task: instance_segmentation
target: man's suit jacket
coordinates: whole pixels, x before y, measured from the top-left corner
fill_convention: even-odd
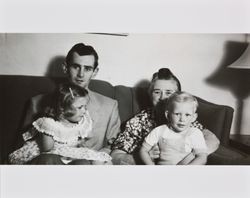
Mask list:
[[[106,151],[104,152],[110,153],[110,145],[120,131],[120,119],[118,111],[118,105],[117,101],[97,93],[92,91],[88,90],[89,92],[90,100],[87,106],[87,108],[93,121],[93,128],[92,133],[89,138],[86,142],[87,147],[92,149]],[[40,117],[44,115],[44,110],[45,112],[46,107],[50,106],[54,100],[52,94],[43,94],[32,97],[29,105],[27,109],[23,127],[26,131],[30,127],[33,121]]]

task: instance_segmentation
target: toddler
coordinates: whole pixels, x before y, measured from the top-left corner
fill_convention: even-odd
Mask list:
[[[63,163],[67,164],[80,159],[106,163],[111,163],[111,158],[107,153],[95,151],[88,148],[84,145],[85,140],[91,136],[92,126],[92,121],[86,107],[89,100],[88,91],[75,85],[69,84],[61,84],[55,93],[55,104],[50,110],[46,117],[41,117],[32,123],[33,127],[23,135],[25,142],[23,146],[9,155],[9,161],[13,164],[25,164],[41,154],[55,154],[60,155]]]
[[[189,164],[193,164],[202,165],[206,164],[207,158],[207,148],[202,132],[197,128],[191,127],[191,123],[195,121],[197,117],[196,111],[198,106],[198,103],[195,97],[187,93],[183,92],[177,92],[172,95],[165,102],[165,116],[169,122],[156,128],[154,128],[145,139],[142,146],[140,150],[140,155],[143,162],[147,165],[151,165],[155,164],[150,157],[148,153],[154,145],[158,144],[160,151],[160,157],[156,164],[163,165],[174,165],[181,164],[182,159],[183,161],[192,151],[194,154],[196,156],[185,163]]]

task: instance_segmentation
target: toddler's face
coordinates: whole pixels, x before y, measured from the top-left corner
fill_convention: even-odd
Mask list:
[[[86,107],[89,100],[88,97],[75,97],[75,98],[70,108],[69,109],[73,115],[69,116],[68,115],[66,119],[71,122],[78,122],[82,120],[84,116],[84,115],[86,112]]]
[[[167,118],[169,119],[170,125],[175,132],[181,132],[185,130],[190,127],[191,123],[195,121],[197,117],[197,115],[195,112],[196,110],[193,103],[191,102],[181,102],[183,103],[177,102],[173,102],[173,105],[171,111],[167,112],[166,113]]]

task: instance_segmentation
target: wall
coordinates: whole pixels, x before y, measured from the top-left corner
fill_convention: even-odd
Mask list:
[[[0,34],[0,74],[13,75],[33,75],[37,76],[50,75],[55,76],[64,57],[73,44],[79,42],[83,42],[94,46],[100,56],[99,65],[100,69],[97,78],[108,81],[115,85],[121,84],[129,86],[134,86],[144,79],[150,79],[153,72],[157,71],[161,67],[169,67],[179,78],[183,86],[183,90],[190,92],[212,102],[231,106],[236,110],[231,133],[250,134],[249,127],[250,112],[244,111],[243,115],[241,131],[238,131],[239,128],[236,123],[238,115],[237,106],[237,99],[227,84],[228,80],[222,83],[217,83],[219,79],[226,79],[227,75],[219,70],[239,57],[239,52],[227,57],[230,51],[229,46],[230,42],[244,42],[246,39],[246,35],[240,34],[128,34],[128,36],[115,36],[95,34],[36,34]],[[245,107],[250,108],[249,96],[245,101]]]

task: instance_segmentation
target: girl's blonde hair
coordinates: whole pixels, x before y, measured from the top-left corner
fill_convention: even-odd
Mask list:
[[[68,83],[63,83],[58,86],[53,95],[54,99],[53,104],[45,111],[46,115],[52,117],[57,120],[63,115],[65,117],[71,117],[75,113],[72,109],[71,107],[76,97],[84,97],[88,96],[88,91],[85,89],[76,85]]]

